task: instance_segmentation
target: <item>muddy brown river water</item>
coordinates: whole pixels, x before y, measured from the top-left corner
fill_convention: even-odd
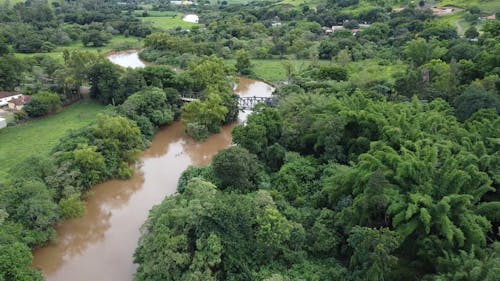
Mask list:
[[[133,262],[133,256],[140,234],[139,229],[146,219],[151,207],[161,202],[164,197],[175,193],[178,179],[183,171],[190,165],[206,165],[218,151],[232,145],[231,131],[235,124],[224,127],[219,134],[213,135],[201,143],[195,142],[185,134],[183,125],[179,121],[168,126],[161,128],[154,138],[150,147],[144,151],[135,167],[134,176],[128,180],[113,180],[93,187],[86,201],[87,210],[84,217],[67,221],[57,227],[57,241],[34,251],[34,266],[42,271],[46,281],[132,281],[136,266]],[[240,82],[235,92],[243,96],[270,96],[274,88],[262,82],[240,77]],[[240,123],[246,118],[246,114],[240,114]]]

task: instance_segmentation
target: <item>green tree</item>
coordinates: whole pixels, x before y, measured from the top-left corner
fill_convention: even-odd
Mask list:
[[[232,190],[244,193],[252,191],[257,189],[260,179],[260,174],[262,168],[255,155],[251,154],[245,149],[238,147],[233,147],[220,151],[213,159],[212,163],[213,171],[218,183],[218,187],[223,190]]]
[[[250,59],[250,55],[247,51],[243,50],[238,50],[240,51],[237,51],[235,56],[236,58],[236,65],[235,65],[237,72],[241,74],[242,75],[247,75],[251,73],[252,71],[252,65]]]
[[[122,113],[129,118],[136,121],[141,129],[141,132],[149,139],[151,139],[154,133],[155,129],[162,125],[172,122],[174,118],[174,113],[171,106],[168,102],[166,94],[162,89],[156,88],[147,88],[132,95],[123,103],[119,110]]]
[[[424,38],[419,38],[411,41],[407,43],[405,47],[404,52],[407,58],[411,61],[417,66],[419,66],[424,64],[432,59],[440,58],[442,56],[446,53],[446,49],[437,45],[436,41],[427,42]]]
[[[119,67],[108,60],[103,59],[92,66],[89,71],[89,78],[91,86],[90,92],[92,96],[97,99],[104,104],[115,104],[124,99],[120,95],[120,76]]]
[[[55,113],[57,111],[61,108],[61,102],[60,98],[58,94],[46,91],[42,91],[33,96],[31,100],[22,108],[30,117],[38,117],[46,115],[51,113]]]
[[[465,34],[465,37],[470,39],[477,38],[479,36],[479,32],[477,30],[474,26],[472,26],[466,30],[464,36]]]
[[[480,84],[474,83],[468,87],[462,95],[458,96],[455,100],[456,116],[460,121],[464,121],[470,117],[474,113],[482,109],[493,108],[500,114],[500,97],[497,95],[489,91],[486,91]]]
[[[9,215],[9,220],[22,224],[26,230],[23,236],[23,241],[32,246],[41,244],[56,237],[55,232],[52,226],[58,219],[59,215],[58,210],[58,206],[54,203],[50,193],[46,186],[43,182],[32,180],[27,181],[21,181],[0,190],[0,206],[3,206]]]
[[[21,280],[25,280],[42,281],[43,278],[39,272],[32,268],[32,256],[31,251],[25,244],[18,242],[13,243],[9,243],[0,242],[0,280],[10,281]]]
[[[390,274],[397,264],[398,258],[392,254],[399,247],[398,234],[387,229],[380,229],[380,230],[361,227],[356,226],[352,229],[348,239],[348,245],[354,250],[350,260],[350,265],[354,270],[354,276],[355,280],[370,280],[377,281],[388,280]]]
[[[182,115],[183,121],[186,125],[191,124],[197,124],[205,128],[208,132],[213,133],[218,132],[225,119],[225,115],[227,114],[228,110],[222,103],[222,99],[219,95],[212,93],[208,93],[204,101],[200,101],[196,100],[189,103],[185,104],[182,110]]]
[[[17,59],[13,55],[7,54],[9,55],[0,56],[0,89],[5,90],[14,90],[14,88],[20,84],[22,76],[22,72],[24,71],[25,67],[21,60]]]

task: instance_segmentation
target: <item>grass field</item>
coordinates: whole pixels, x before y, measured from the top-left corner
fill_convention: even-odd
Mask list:
[[[482,12],[487,13],[489,13],[500,12],[500,1],[496,0],[441,0],[443,1],[438,1],[437,5],[440,6],[447,6],[447,5],[460,7],[463,8],[473,7],[475,6],[480,8]]]
[[[252,60],[253,68],[256,78],[266,81],[271,82],[283,81],[287,79],[284,64],[285,60],[279,60]],[[307,67],[311,64],[311,60],[289,60],[294,66],[295,70],[299,72]],[[320,64],[329,64],[329,61],[319,61]],[[228,60],[229,63],[235,64],[235,60]]]
[[[350,79],[354,84],[360,87],[373,81],[386,80],[390,83],[394,82],[394,75],[399,72],[405,72],[406,66],[403,62],[399,62],[387,64],[382,63],[374,59],[348,63],[347,68]],[[253,69],[255,78],[269,82],[285,81],[287,79],[284,64],[287,60],[252,60]],[[296,72],[300,72],[306,68],[311,64],[311,60],[290,60],[294,66]],[[318,61],[319,65],[328,65],[332,63],[327,60]],[[225,62],[235,65],[235,60],[228,60]]]
[[[151,23],[153,27],[164,30],[173,29],[178,27],[185,28],[190,28],[198,24],[192,23],[183,21],[182,19],[184,15],[182,13],[171,11],[148,11],[149,16],[145,17],[142,17],[143,10],[134,11],[134,15],[140,18],[143,22],[147,22]]]
[[[48,53],[27,53],[29,54],[20,53],[14,54],[18,57],[31,57],[37,55],[49,56],[54,58],[58,58],[63,59],[63,50],[81,50],[90,51],[98,53],[105,54],[112,51],[117,51],[133,49],[138,49],[142,48],[142,42],[139,38],[133,37],[127,37],[120,35],[116,36],[113,36],[110,42],[106,45],[102,47],[84,47],[82,43],[79,41],[67,46],[60,46],[53,51]]]
[[[69,130],[81,128],[96,119],[98,113],[104,111],[105,107],[94,101],[86,100],[74,104],[58,114],[35,120],[16,126],[7,128],[0,130],[0,183],[8,177],[8,170],[25,159],[32,155],[47,155],[60,138],[64,136]]]
[[[390,83],[394,83],[394,75],[397,73],[401,73],[406,71],[407,65],[401,61],[386,63],[380,61],[375,59],[369,59],[361,61],[352,62],[347,65],[349,75],[349,79],[356,87],[363,88],[367,85],[375,81],[382,81],[384,80]]]

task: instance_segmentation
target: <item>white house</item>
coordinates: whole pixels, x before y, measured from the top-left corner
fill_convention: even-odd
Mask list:
[[[345,27],[341,25],[336,25],[332,26],[331,30],[334,32],[336,31],[345,29]]]
[[[13,92],[1,92],[0,90],[0,107],[8,105],[8,102],[14,99],[16,99],[22,97],[22,95],[21,93]]]

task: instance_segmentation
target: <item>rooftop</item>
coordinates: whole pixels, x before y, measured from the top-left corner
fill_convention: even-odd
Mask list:
[[[10,100],[9,103],[14,103],[16,106],[23,105],[30,101],[32,97],[30,96],[26,96],[24,95],[20,97],[15,99]]]
[[[12,92],[0,91],[0,98],[4,98],[12,96],[18,95],[21,93],[16,92]]]

